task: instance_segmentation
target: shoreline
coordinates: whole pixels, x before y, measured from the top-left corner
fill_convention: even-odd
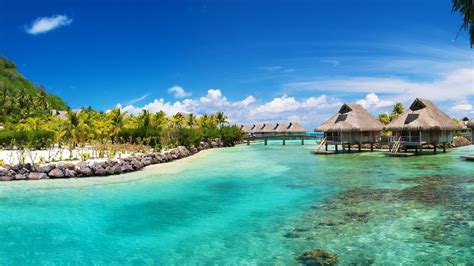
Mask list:
[[[156,152],[136,155],[124,158],[104,160],[105,159],[99,159],[87,161],[81,161],[77,163],[63,162],[54,163],[37,166],[27,163],[23,165],[6,165],[0,166],[0,181],[19,181],[34,180],[57,179],[81,178],[92,177],[101,177],[136,172],[141,170],[148,166],[155,166],[189,157],[205,150],[224,147],[223,143],[220,141],[204,142],[197,147],[188,148],[181,146],[171,150],[163,152]]]

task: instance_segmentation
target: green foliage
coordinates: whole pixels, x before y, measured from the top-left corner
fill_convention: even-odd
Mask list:
[[[118,136],[121,143],[145,144],[154,147],[160,144],[161,129],[131,128],[125,128],[120,131]]]
[[[10,122],[14,123],[22,119],[33,116],[43,116],[48,115],[51,109],[61,110],[65,110],[68,108],[62,99],[57,96],[47,93],[44,87],[34,84],[17,72],[15,63],[9,60],[4,57],[0,56],[0,122]]]
[[[11,147],[16,146],[20,148],[39,149],[50,146],[53,142],[54,138],[54,132],[45,130],[20,131],[2,130],[0,133],[0,146],[5,147]]]
[[[179,145],[187,147],[196,146],[198,146],[203,139],[202,129],[188,128],[179,128],[178,131],[178,141]]]
[[[240,128],[235,125],[231,125],[233,126],[223,126],[220,131],[221,139],[223,142],[225,146],[232,146],[236,143],[243,140],[245,135],[245,133],[240,130]]]
[[[469,31],[471,49],[474,44],[474,1],[470,0],[452,0],[453,5],[452,8],[452,12],[459,12],[463,18],[463,20],[459,31],[463,30],[468,31]]]
[[[383,123],[383,124],[388,125],[391,121],[390,117],[385,113],[382,114],[381,113],[378,117],[378,120]]]

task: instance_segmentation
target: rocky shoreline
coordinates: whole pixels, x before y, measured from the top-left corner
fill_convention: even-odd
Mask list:
[[[218,140],[210,142],[203,142],[197,147],[188,148],[181,146],[170,151],[141,154],[124,158],[101,161],[92,160],[90,161],[83,161],[76,163],[70,163],[60,162],[37,166],[27,163],[23,165],[10,165],[6,164],[0,167],[0,181],[38,180],[48,179],[71,178],[80,178],[98,176],[106,176],[132,172],[140,170],[147,166],[174,161],[179,159],[188,157],[197,153],[202,150],[214,148],[224,147],[223,141]]]

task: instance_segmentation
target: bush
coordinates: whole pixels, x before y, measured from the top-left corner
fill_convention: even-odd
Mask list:
[[[160,136],[161,134],[161,130],[155,129],[136,128],[138,129],[122,129],[119,133],[119,138],[121,143],[122,143],[145,144],[153,147],[159,145]]]
[[[181,128],[179,129],[178,130],[178,141],[179,145],[187,147],[196,146],[198,146],[203,139],[203,132],[201,129],[189,128]]]
[[[43,130],[23,131],[2,130],[0,133],[0,146],[5,147],[9,147],[13,148],[13,146],[17,146],[19,148],[23,148],[40,149],[49,147],[52,143],[54,138],[54,132],[50,131]]]
[[[245,135],[237,126],[233,125],[234,126],[226,126],[222,127],[220,131],[220,135],[221,139],[225,146],[232,146],[239,142],[243,140]]]

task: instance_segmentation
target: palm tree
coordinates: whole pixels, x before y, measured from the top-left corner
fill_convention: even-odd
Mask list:
[[[146,129],[148,129],[150,126],[151,119],[150,113],[149,111],[144,109],[141,113],[139,117],[140,123],[140,127]]]
[[[223,125],[227,123],[228,123],[228,117],[223,114],[225,113],[221,112],[217,112],[215,115],[216,120],[219,126],[219,128],[222,128]]]
[[[124,119],[126,112],[122,112],[120,108],[113,108],[109,113],[110,120],[113,127],[113,132],[114,136],[118,136],[118,135],[124,124]]]
[[[171,117],[171,123],[174,128],[179,128],[183,126],[185,121],[185,120],[184,116],[180,113],[178,113]]]
[[[192,113],[187,116],[186,121],[187,125],[191,128],[195,126],[197,122],[196,116]]]
[[[398,116],[404,112],[404,108],[402,104],[403,103],[396,103],[393,107],[390,117],[390,121],[391,121],[395,120]]]
[[[470,0],[452,0],[453,5],[452,8],[452,12],[459,12],[463,17],[463,21],[459,31],[456,37],[457,39],[457,37],[461,31],[462,30],[467,30],[469,31],[470,39],[470,43],[471,49],[474,44],[474,1]]]

